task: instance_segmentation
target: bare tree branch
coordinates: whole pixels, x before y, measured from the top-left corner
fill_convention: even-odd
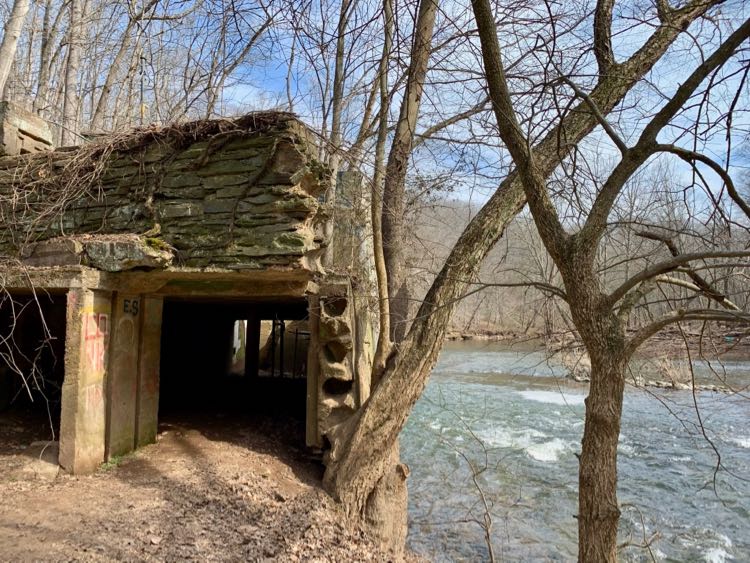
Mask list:
[[[653,265],[641,271],[627,280],[607,296],[607,303],[613,306],[629,292],[632,288],[649,279],[674,270],[678,267],[693,261],[700,260],[722,258],[731,258],[750,257],[750,251],[720,251],[712,252],[708,251],[695,253],[681,254],[675,257],[670,260],[666,260]]]

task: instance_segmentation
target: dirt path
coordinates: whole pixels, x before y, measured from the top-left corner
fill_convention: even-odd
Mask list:
[[[40,443],[23,451],[11,445],[38,438],[10,420],[0,420],[0,489],[0,560],[76,560],[97,561],[122,560],[175,561],[179,560],[378,561],[387,559],[356,529],[352,529],[319,487],[321,467],[306,457],[304,450],[293,447],[300,428],[275,425],[267,420],[239,420],[213,416],[189,421],[178,418],[161,426],[158,442],[89,477],[79,477],[50,473],[54,466],[29,456],[40,454]]]

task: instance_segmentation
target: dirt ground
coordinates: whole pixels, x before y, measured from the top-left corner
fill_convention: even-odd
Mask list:
[[[75,477],[56,472],[56,444],[47,445],[49,431],[43,419],[0,414],[0,561],[104,561],[121,560],[156,561],[210,560],[293,561],[388,561],[360,530],[351,526],[319,487],[322,469],[300,446],[301,424],[289,422],[281,424],[270,419],[211,415],[187,418],[174,417],[161,425],[157,443],[104,467],[93,476]]]

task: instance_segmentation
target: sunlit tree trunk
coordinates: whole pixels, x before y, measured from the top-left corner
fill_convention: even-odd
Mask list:
[[[79,110],[78,79],[80,64],[82,34],[83,26],[82,22],[83,0],[71,0],[69,7],[68,53],[65,76],[63,99],[63,117],[61,139],[61,146],[78,144],[78,114]]]
[[[385,368],[385,362],[390,351],[391,343],[390,314],[388,288],[388,275],[383,248],[382,217],[383,208],[382,197],[385,151],[388,129],[389,94],[388,85],[388,66],[392,45],[393,23],[392,0],[384,0],[384,43],[378,73],[380,105],[378,117],[378,133],[375,154],[375,169],[372,186],[371,205],[371,219],[373,234],[373,256],[376,273],[379,323],[378,341],[373,361],[372,385],[376,387]],[[363,127],[367,126],[365,121]]]
[[[55,41],[57,26],[63,10],[59,10],[56,17],[53,22],[53,7],[52,0],[47,0],[44,5],[44,12],[42,20],[42,27],[38,65],[39,65],[37,87],[33,103],[33,110],[39,114],[43,114],[47,108],[50,85],[50,75],[53,62],[53,48]]]
[[[26,16],[30,7],[30,0],[15,0],[8,20],[5,25],[3,39],[0,45],[0,97],[3,93],[15,58],[18,43]]]

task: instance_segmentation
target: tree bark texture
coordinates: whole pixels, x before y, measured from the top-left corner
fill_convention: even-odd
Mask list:
[[[51,0],[46,0],[44,7],[44,11],[41,35],[39,62],[39,73],[36,92],[33,103],[33,111],[40,115],[43,115],[48,105],[47,101],[50,84],[50,79],[52,60],[52,48],[62,10],[58,11],[54,21],[52,19],[52,12],[53,8]]]
[[[388,488],[393,486],[392,478],[383,480],[384,475],[402,475],[405,480],[407,471],[399,465],[393,449],[412,407],[421,394],[441,349],[452,311],[487,254],[495,244],[510,221],[522,209],[524,201],[519,183],[507,182],[479,213],[463,233],[427,295],[405,340],[389,358],[383,377],[364,407],[329,437],[332,447],[324,481],[327,488],[351,515],[365,516],[368,505],[374,498],[382,498]],[[389,543],[398,549],[399,534]]]
[[[620,513],[617,498],[617,452],[623,404],[624,381],[627,359],[622,349],[596,350],[592,347],[589,351],[592,365],[589,395],[585,401],[586,407],[585,422],[579,471],[579,507],[578,522],[579,548],[578,561],[583,562],[615,562],[617,558],[617,532]]]
[[[606,296],[599,284],[594,265],[593,250],[583,249],[562,264],[562,275],[568,295],[572,317],[591,359],[591,377],[588,396],[585,400],[585,419],[581,453],[579,461],[579,504],[578,523],[579,545],[578,561],[582,563],[616,562],[617,558],[617,532],[620,514],[617,497],[617,450],[620,433],[625,377],[629,356],[625,334],[625,322],[608,307]]]
[[[111,92],[119,77],[121,68],[125,61],[129,51],[135,25],[135,20],[130,20],[126,29],[123,35],[122,41],[108,71],[95,109],[91,119],[91,130],[95,132],[101,132],[104,130],[105,112],[110,105],[110,98]]]
[[[382,191],[384,175],[385,145],[387,140],[389,99],[388,84],[388,63],[392,47],[393,19],[392,0],[384,0],[384,44],[378,71],[378,85],[380,104],[378,115],[378,131],[375,152],[375,166],[371,199],[371,221],[373,233],[373,255],[376,274],[378,303],[379,330],[376,350],[373,360],[371,384],[373,388],[377,386],[385,369],[385,363],[391,348],[390,314],[388,288],[388,276],[383,249],[382,214]]]

